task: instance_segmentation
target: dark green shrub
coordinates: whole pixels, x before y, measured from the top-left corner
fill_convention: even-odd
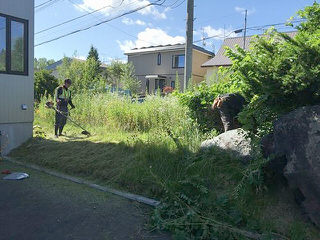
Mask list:
[[[225,81],[208,86],[205,82],[184,93],[177,94],[179,98],[181,103],[187,106],[190,110],[190,117],[199,124],[200,127],[203,132],[207,132],[215,129],[219,131],[223,131],[223,128],[219,113],[218,111],[212,111],[211,106],[214,100],[219,94],[239,92],[240,89],[237,83],[233,81],[223,80]]]
[[[272,29],[268,31],[266,35],[262,37],[256,37],[256,41],[252,43],[250,51],[245,51],[238,46],[235,51],[228,49],[227,56],[232,59],[233,64],[230,68],[230,77],[232,81],[241,83],[243,93],[250,103],[244,110],[240,118],[241,122],[250,130],[261,132],[265,132],[267,126],[280,115],[302,106],[320,104],[320,30],[318,27],[320,23],[320,5],[314,2],[313,6],[307,7],[302,11],[298,12],[299,16],[305,18],[306,22],[301,24],[298,28],[298,32],[295,37],[291,38],[286,34],[278,32]]]
[[[49,96],[53,96],[55,90],[58,85],[58,81],[55,77],[51,75],[50,71],[46,70],[41,70],[34,73],[34,96],[36,100],[40,101],[42,96],[48,97]]]

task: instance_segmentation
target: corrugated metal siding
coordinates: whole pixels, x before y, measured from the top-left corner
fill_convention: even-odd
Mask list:
[[[0,123],[6,123],[33,122],[33,92],[34,86],[33,73],[33,59],[34,57],[33,52],[34,39],[33,35],[34,31],[34,0],[10,0],[0,4],[0,11],[1,13],[29,20],[29,76],[0,74]],[[21,105],[26,103],[29,109],[25,111],[21,110]]]

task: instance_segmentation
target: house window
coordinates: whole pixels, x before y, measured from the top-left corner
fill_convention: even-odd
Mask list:
[[[164,79],[160,79],[159,82],[159,87],[161,91],[162,93],[165,86],[165,80]]]
[[[172,67],[175,68],[184,68],[185,62],[185,55],[174,55],[173,58]]]
[[[155,79],[155,90],[157,91],[159,88],[161,92],[162,92],[165,86],[165,80],[163,79]]]
[[[171,81],[171,86],[174,90],[175,88],[175,81]]]
[[[162,59],[161,53],[159,53],[157,57],[157,65],[161,65]]]
[[[159,87],[159,80],[157,79],[155,79],[155,90],[157,91]]]
[[[11,74],[24,75],[28,75],[28,21],[10,16],[6,15],[0,13],[0,73]]]
[[[150,90],[150,88],[149,90],[150,86],[150,82],[148,78],[146,81],[146,90],[148,94]]]

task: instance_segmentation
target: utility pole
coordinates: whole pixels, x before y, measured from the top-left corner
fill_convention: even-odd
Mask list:
[[[245,19],[244,32],[243,47],[244,51],[246,48],[246,41],[247,27],[247,18],[248,10],[245,10]]]
[[[184,91],[187,89],[188,83],[192,76],[192,63],[193,43],[193,33],[194,13],[194,0],[188,0],[187,3],[187,18],[186,35],[186,39],[185,56],[185,60],[184,79],[184,83],[183,87]]]

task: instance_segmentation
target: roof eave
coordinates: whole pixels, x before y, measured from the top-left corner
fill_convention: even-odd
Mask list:
[[[184,50],[185,48],[185,44],[181,44],[177,45],[167,46],[156,47],[158,46],[148,48],[140,49],[136,49],[123,53],[128,56],[130,55],[146,53],[159,52],[175,51]],[[207,50],[196,45],[193,45],[193,49],[211,56],[214,56],[214,53]]]

